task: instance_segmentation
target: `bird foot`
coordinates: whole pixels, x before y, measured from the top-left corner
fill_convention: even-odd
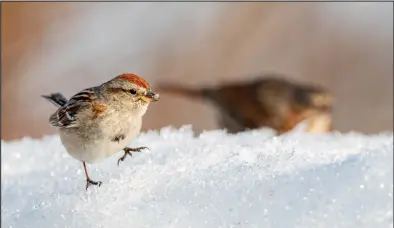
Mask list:
[[[123,149],[125,153],[124,154],[121,158],[118,159],[118,167],[121,161],[123,162],[127,156],[128,155],[132,156],[132,152],[141,152],[141,150],[145,149],[149,149],[148,147],[144,147],[132,148],[126,147]]]
[[[98,185],[99,187],[103,184],[102,183],[101,181],[94,181],[89,178],[86,180],[86,191],[90,185]]]

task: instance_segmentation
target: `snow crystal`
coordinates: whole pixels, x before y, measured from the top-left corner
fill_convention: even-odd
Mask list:
[[[92,186],[87,192],[82,164],[66,154],[58,136],[49,136],[39,140],[25,139],[9,142],[2,141],[2,227],[113,227],[171,227],[375,227],[390,227],[393,223],[393,134],[365,135],[355,133],[341,134],[337,133],[309,135],[297,132],[277,137],[270,131],[261,129],[237,134],[228,134],[221,130],[204,132],[196,137],[190,127],[186,126],[180,129],[166,128],[141,134],[130,146],[147,146],[151,149],[129,157],[118,167],[116,163],[122,152],[101,163],[88,166],[91,179],[104,181],[101,187]]]

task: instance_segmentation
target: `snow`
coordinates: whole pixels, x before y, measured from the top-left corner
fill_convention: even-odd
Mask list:
[[[62,146],[57,135],[44,137],[41,141],[25,138],[19,141],[2,142],[2,227],[180,227],[375,227],[393,227],[393,132],[370,135],[354,133],[342,134],[338,133],[309,135],[298,132],[294,132],[278,137],[274,136],[272,131],[262,129],[230,135],[220,130],[204,132],[196,136],[189,125],[179,129],[169,127],[141,134],[130,146],[147,146],[151,149],[129,157],[118,167],[116,163],[120,153],[98,164],[88,166],[92,179],[104,182],[100,188],[93,186],[86,191],[82,164],[70,157]]]

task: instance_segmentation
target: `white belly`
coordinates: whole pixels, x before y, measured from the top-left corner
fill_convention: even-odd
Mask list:
[[[309,120],[308,121],[308,125],[306,130],[307,132],[316,133],[321,133],[330,132],[332,127],[332,118],[331,114],[321,114],[314,117],[313,117]]]
[[[100,126],[100,130],[106,132],[106,137],[103,136],[95,137],[88,139],[81,137],[69,130],[62,130],[60,133],[61,140],[67,151],[69,155],[78,160],[86,162],[90,164],[99,162],[119,152],[137,136],[140,131],[141,126],[142,122],[142,118],[137,118],[115,124]],[[124,133],[125,138],[119,142],[111,140],[108,136],[115,136],[117,133],[117,131]]]

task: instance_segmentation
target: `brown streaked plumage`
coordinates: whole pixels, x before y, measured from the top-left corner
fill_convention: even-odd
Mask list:
[[[62,94],[58,93],[42,96],[58,107],[57,111],[50,116],[50,121],[51,125],[59,129],[60,138],[63,145],[70,156],[82,162],[84,168],[86,179],[86,189],[91,185],[101,185],[102,181],[94,181],[90,178],[86,167],[86,163],[94,164],[103,160],[122,150],[125,154],[118,160],[118,164],[133,152],[138,152],[148,147],[130,148],[126,146],[129,142],[137,136],[140,131],[142,123],[142,118],[147,110],[150,103],[159,100],[159,95],[154,93],[147,82],[140,77],[134,74],[127,73],[119,75],[110,80],[99,85],[82,90],[73,96],[68,100]]]
[[[206,101],[210,102],[217,110],[218,114],[218,123],[222,128],[226,128],[231,134],[249,129],[254,129],[262,127],[269,127],[275,130],[280,134],[290,131],[298,124],[303,121],[308,121],[307,132],[324,132],[331,131],[332,126],[331,119],[332,104],[333,100],[332,95],[326,90],[321,87],[292,82],[279,77],[265,77],[246,82],[236,82],[222,85],[210,88],[206,87],[198,89],[187,88],[177,85],[162,84],[157,86],[157,90],[163,92]]]

